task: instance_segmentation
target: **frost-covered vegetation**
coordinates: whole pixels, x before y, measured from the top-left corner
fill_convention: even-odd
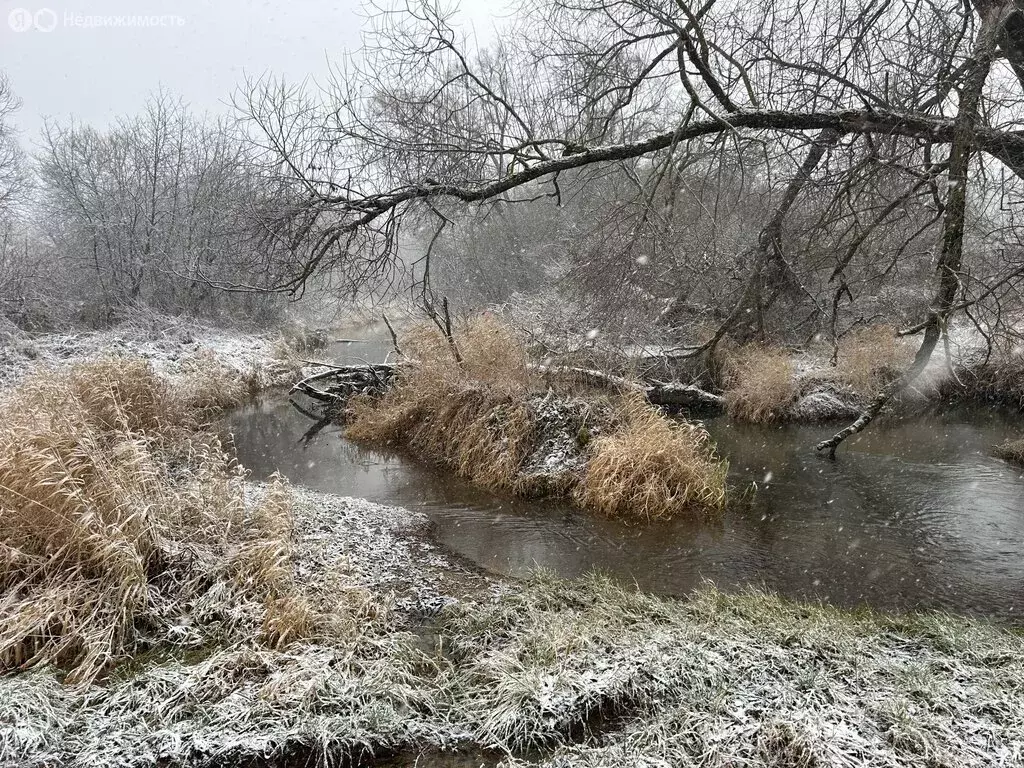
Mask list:
[[[1009,441],[996,447],[995,452],[999,457],[1024,466],[1024,439],[1018,439]]]
[[[242,472],[205,426],[211,416],[250,397],[254,385],[210,356],[199,356],[180,372],[172,386],[143,361],[111,358],[62,369],[41,370],[3,393],[0,402],[0,509],[4,522],[0,535],[0,659],[6,671],[48,664],[66,668],[69,682],[89,681],[152,645],[192,646],[260,633],[274,640],[289,636],[299,605],[288,577],[289,513],[286,492],[278,488],[258,507],[247,503]]]
[[[590,766],[695,764],[712,766],[845,765],[1013,765],[1024,751],[1024,699],[1020,690],[1024,641],[1019,634],[969,621],[938,616],[905,617],[853,616],[821,607],[792,605],[756,592],[731,597],[707,588],[686,603],[660,599],[594,577],[570,583],[540,577],[442,610],[431,623],[428,646],[400,625],[399,616],[379,601],[363,602],[357,619],[326,637],[273,650],[253,640],[191,653],[155,653],[115,673],[100,690],[60,685],[48,669],[0,679],[0,718],[11,726],[0,741],[0,760],[55,761],[79,766],[286,763],[336,764],[349,755],[368,765],[372,755],[433,750],[496,750],[508,754],[502,765]]]
[[[706,2],[524,0],[490,44],[462,32],[444,4],[416,0],[386,11],[373,3],[364,49],[322,83],[291,85],[271,74],[239,84],[229,115],[200,116],[167,91],[105,127],[57,120],[26,141],[14,128],[20,102],[0,72],[0,765],[50,766],[335,765],[452,749],[498,756],[506,766],[1010,766],[1024,764],[1024,641],[1018,631],[945,615],[882,616],[703,588],[686,601],[646,595],[595,575],[569,583],[542,575],[520,583],[483,574],[431,544],[424,515],[250,481],[210,428],[213,418],[276,383],[293,381],[326,336],[289,323],[290,315],[334,316],[359,304],[426,313],[434,323],[395,338],[398,364],[361,367],[375,389],[344,404],[350,438],[399,448],[500,493],[559,496],[629,523],[713,517],[725,507],[727,464],[689,413],[674,421],[656,408],[709,404],[741,422],[848,419],[851,425],[816,445],[830,454],[892,405],[977,400],[1024,409],[1024,133],[1024,7],[1008,0]],[[268,334],[259,338],[199,326],[196,320]],[[1009,441],[997,455],[1024,462],[1021,442]]]
[[[441,329],[425,325],[411,330],[400,341],[405,359],[392,386],[379,398],[358,397],[347,403],[347,434],[351,439],[404,447],[483,486],[522,495],[563,495],[607,515],[635,521],[648,521],[679,515],[720,511],[725,503],[726,465],[717,455],[703,426],[671,420],[633,392],[584,396],[584,386],[556,389],[551,377],[552,369],[531,364],[521,339],[508,327],[490,317],[472,319],[448,335]]]

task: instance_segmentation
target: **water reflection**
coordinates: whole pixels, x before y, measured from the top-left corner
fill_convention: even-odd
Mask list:
[[[680,521],[630,528],[557,503],[524,501],[494,496],[399,456],[362,449],[344,440],[336,426],[329,426],[307,445],[301,440],[311,423],[284,401],[271,401],[235,413],[228,421],[241,461],[260,478],[279,470],[297,484],[331,492],[420,509],[433,518],[440,541],[495,572],[518,576],[540,565],[571,577],[596,567],[655,592],[683,595],[707,578],[725,589],[755,583],[794,597],[820,599],[844,606],[866,604],[887,609],[944,608],[968,613],[995,615],[1016,623],[1024,608],[1024,479],[1019,471],[987,455],[991,445],[1022,431],[1022,425],[987,411],[953,414],[930,420],[883,422],[845,444],[836,463],[814,454],[811,448],[830,428],[808,426],[773,428],[734,425],[723,419],[708,423],[722,453],[730,457],[732,480],[738,485],[756,481],[760,488],[752,503],[732,509],[717,522]]]

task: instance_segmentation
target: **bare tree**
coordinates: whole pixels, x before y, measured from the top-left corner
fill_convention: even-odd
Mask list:
[[[227,124],[208,122],[190,115],[181,102],[161,92],[150,101],[143,116],[122,120],[105,133],[80,125],[47,125],[43,135],[44,147],[39,157],[40,208],[44,215],[40,226],[68,269],[68,278],[99,288],[95,299],[108,313],[123,305],[139,304],[170,312],[210,313],[226,309],[246,311],[274,306],[273,296],[229,295],[213,289],[212,281],[258,285],[261,277],[254,269],[262,237],[260,223],[277,204],[273,191],[248,167],[246,146]]]
[[[11,120],[14,114],[21,106],[20,100],[15,96],[5,75],[0,71],[0,214],[9,213],[16,200],[26,190],[27,178],[23,153],[17,140],[16,132]]]
[[[12,119],[21,104],[11,89],[9,81],[4,74],[0,72],[0,315],[18,318],[23,311],[26,303],[26,297],[34,272],[33,261],[27,250],[20,206],[24,200],[29,187],[29,176],[24,155]]]
[[[682,355],[706,354],[726,335],[840,334],[852,311],[891,284],[905,285],[915,298],[907,308],[920,314],[906,334],[924,334],[915,363],[856,423],[819,447],[830,450],[865,424],[925,367],[953,317],[960,314],[987,336],[1006,324],[1008,306],[1020,307],[1022,233],[1012,213],[1024,190],[1024,138],[1014,127],[1024,107],[1024,8],[1010,0],[895,2],[829,0],[689,3],[684,0],[537,0],[521,7],[522,36],[506,36],[494,50],[477,50],[458,34],[451,17],[429,1],[382,13],[368,57],[352,63],[316,96],[252,82],[239,99],[254,134],[262,136],[263,163],[303,200],[270,227],[289,234],[293,271],[276,287],[296,292],[318,270],[351,270],[363,280],[395,268],[402,222],[429,230],[420,275],[429,275],[429,258],[439,234],[456,222],[458,209],[516,205],[545,198],[562,203],[570,178],[608,168],[632,184],[609,221],[630,222],[613,250],[626,265],[640,246],[660,255],[670,244],[684,280],[662,280],[678,294],[659,296],[685,307],[694,283],[726,272],[735,278],[729,287],[714,286],[714,301],[728,308],[706,342],[682,347]],[[689,229],[677,212],[680,199],[712,212],[736,184],[762,218],[728,254],[702,255],[685,245]]]

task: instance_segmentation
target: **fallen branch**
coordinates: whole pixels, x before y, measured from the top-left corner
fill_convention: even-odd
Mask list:
[[[714,411],[718,412],[724,410],[724,401],[721,396],[706,391],[696,386],[677,382],[663,382],[655,380],[648,380],[643,383],[597,370],[572,367],[528,366],[534,371],[548,378],[568,379],[593,387],[641,394],[653,405],[679,409]]]
[[[553,366],[531,365],[527,368],[549,380],[558,379],[600,389],[639,394],[653,405],[674,409],[698,410],[705,412],[721,412],[724,408],[723,398],[693,385],[652,380],[640,382],[593,369]],[[301,392],[319,401],[340,405],[353,394],[360,393],[382,394],[399,368],[397,364],[384,363],[371,365],[365,364],[343,366],[307,377],[293,386],[292,392]],[[338,379],[336,384],[323,389],[312,386],[312,383],[332,378]]]
[[[292,387],[291,393],[299,392],[321,402],[333,404],[341,404],[354,394],[382,394],[390,382],[391,377],[396,373],[397,366],[390,364],[358,364],[333,367],[329,370],[316,373],[301,380]],[[332,378],[335,382],[323,389],[313,386],[315,382],[325,381]]]
[[[390,334],[394,350],[399,357],[403,357],[403,354],[400,348],[396,331],[385,314],[382,313],[382,319]]]

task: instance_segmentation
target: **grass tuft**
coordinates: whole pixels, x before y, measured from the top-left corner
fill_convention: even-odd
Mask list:
[[[205,421],[224,410],[241,406],[257,395],[261,388],[259,372],[255,366],[242,373],[220,361],[212,351],[204,350],[184,361],[175,381],[175,389],[180,407],[194,418]]]
[[[784,350],[772,347],[750,346],[734,350],[724,364],[726,385],[724,394],[726,410],[733,419],[754,423],[764,423],[782,420],[797,397],[798,390],[790,357]]]
[[[210,398],[197,397],[195,388],[169,388],[145,362],[120,360],[83,364],[67,370],[40,372],[0,399],[0,656],[0,668],[10,670],[51,663],[66,668],[70,682],[94,679],[143,645],[183,633],[188,643],[198,641],[193,619],[205,617],[213,634],[229,634],[259,624],[268,601],[291,594],[287,489],[275,483],[262,504],[254,507],[247,502],[243,474],[212,435],[192,431],[212,406]]]
[[[457,338],[462,363],[457,363],[448,340],[437,329],[429,326],[414,327],[403,340],[403,352],[416,362],[403,369],[397,381],[382,399],[353,398],[347,434],[353,440],[405,446],[421,455],[429,457],[482,486],[498,490],[516,491],[521,467],[532,445],[533,427],[526,399],[531,379],[521,342],[506,328],[493,319],[483,318],[467,324]]]
[[[581,504],[611,517],[643,522],[669,518],[683,512],[715,512],[723,509],[725,498],[727,463],[715,455],[707,432],[701,426],[669,420],[636,397],[624,400],[620,429],[593,442],[583,479],[575,492],[575,498]]]

